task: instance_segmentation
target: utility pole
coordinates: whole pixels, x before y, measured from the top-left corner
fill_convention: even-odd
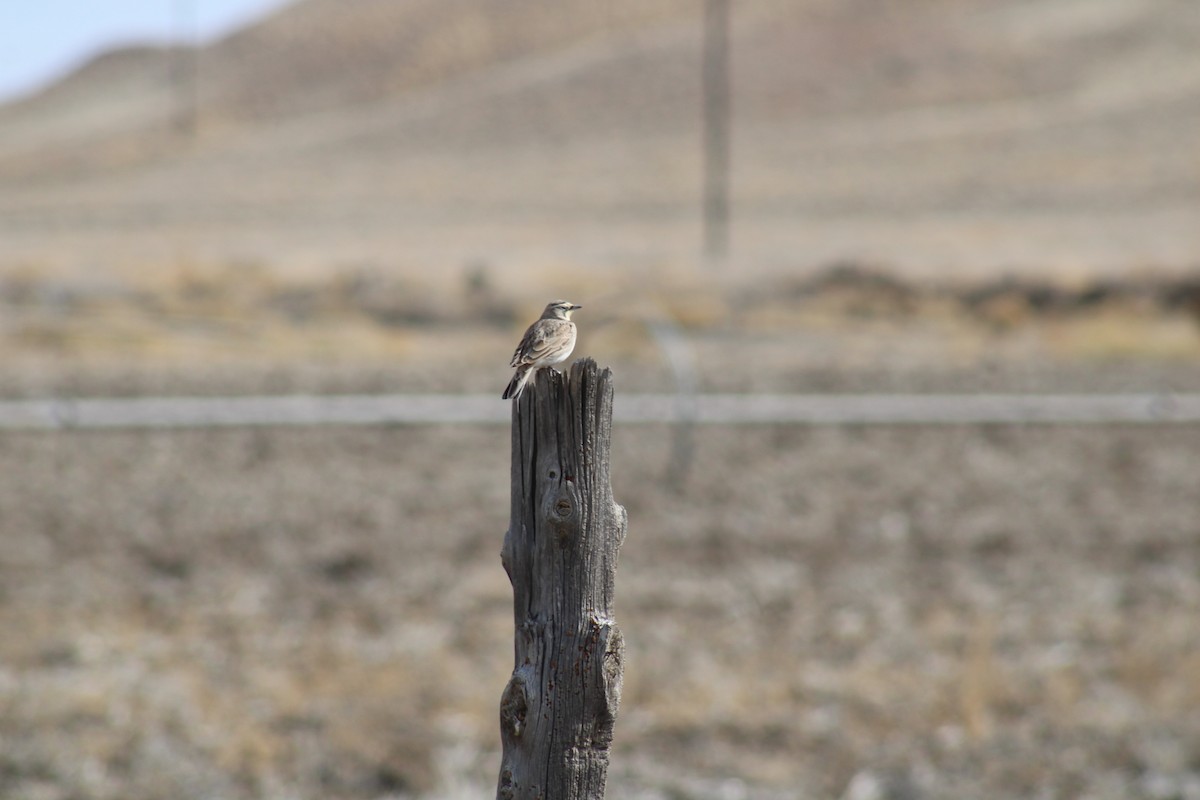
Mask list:
[[[198,24],[197,4],[200,0],[173,0],[173,40],[171,67],[171,81],[173,89],[174,107],[173,120],[177,133],[186,138],[194,138],[198,123],[198,61],[199,55],[197,30]]]
[[[731,142],[731,96],[729,31],[730,27],[731,0],[705,0],[702,76],[703,82],[704,173],[703,218],[704,254],[711,263],[721,263],[729,254]]]

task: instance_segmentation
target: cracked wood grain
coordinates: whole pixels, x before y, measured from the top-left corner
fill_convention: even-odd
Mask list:
[[[610,481],[610,457],[613,392],[610,372],[588,358],[575,362],[567,376],[546,369],[513,406],[511,517],[500,557],[514,589],[514,670],[500,700],[500,722],[503,753],[496,797],[506,800],[594,800],[604,795],[613,729],[620,701],[623,672],[623,639],[613,616],[615,569],[628,522],[625,510],[614,502]]]

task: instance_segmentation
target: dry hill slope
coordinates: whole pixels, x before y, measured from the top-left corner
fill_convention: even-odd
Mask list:
[[[656,263],[688,260],[695,254],[699,97],[699,4],[677,0],[596,4],[523,0],[502,6],[479,0],[363,1],[308,0],[200,52],[200,126],[195,140],[180,140],[169,125],[173,111],[161,52],[128,53],[99,61],[45,95],[0,112],[0,262],[114,264],[249,258],[275,264],[324,266],[349,262],[451,266],[482,257],[500,263]],[[737,255],[748,267],[805,267],[832,258],[865,258],[917,271],[1056,268],[1085,273],[1141,267],[1187,268],[1200,252],[1200,164],[1193,138],[1200,116],[1200,6],[1181,0],[1112,0],[851,2],[758,0],[737,5],[735,32]]]
[[[262,125],[317,112],[360,113],[364,107],[471,73],[494,69],[515,60],[529,60],[590,39],[619,36],[678,15],[692,4],[679,0],[593,2],[528,0],[498,4],[467,0],[359,0],[351,6],[334,0],[305,0],[197,52],[133,47],[102,54],[42,93],[0,110],[0,167],[19,175],[27,156],[65,155],[78,148],[77,158],[104,164],[96,155],[96,136],[156,139],[170,130],[180,105],[178,77],[195,65],[200,125],[209,129]],[[59,176],[43,172],[33,177],[52,179]]]

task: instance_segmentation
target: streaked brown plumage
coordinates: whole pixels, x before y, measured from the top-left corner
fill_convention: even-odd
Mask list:
[[[564,300],[556,300],[547,305],[540,318],[527,329],[510,362],[510,366],[516,368],[516,372],[502,395],[503,399],[517,399],[537,370],[564,361],[573,350],[576,338],[576,326],[570,319],[572,312],[583,307]]]

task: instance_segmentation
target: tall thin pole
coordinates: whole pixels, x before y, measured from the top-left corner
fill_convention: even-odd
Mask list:
[[[174,121],[178,134],[189,138],[195,135],[198,121],[198,44],[197,27],[198,23],[197,6],[198,0],[173,0],[173,15],[174,41],[172,64],[172,81],[175,104]]]
[[[729,251],[730,204],[729,198],[731,159],[731,90],[729,49],[730,0],[705,0],[703,63],[704,190],[703,203],[704,249],[706,257],[715,262],[725,260]]]

